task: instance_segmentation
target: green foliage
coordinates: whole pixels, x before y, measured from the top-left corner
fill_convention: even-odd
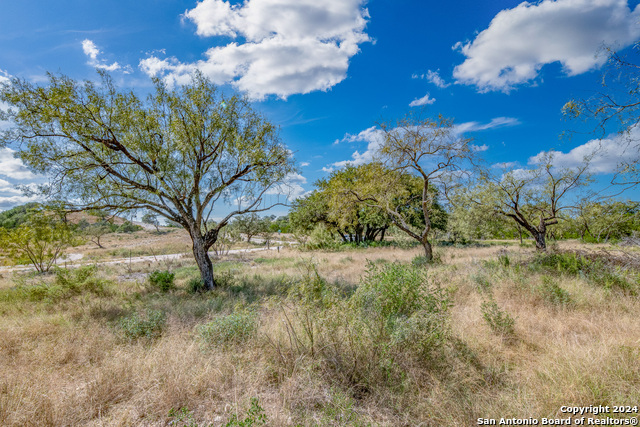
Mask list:
[[[136,312],[129,316],[120,319],[118,326],[124,338],[129,341],[134,341],[143,338],[149,340],[157,339],[162,335],[166,322],[166,316],[164,312],[157,310],[148,309],[144,315],[141,315]]]
[[[556,305],[569,306],[572,302],[569,292],[560,287],[553,279],[547,276],[543,276],[541,285],[538,288],[539,292],[544,299]]]
[[[85,266],[74,269],[67,269],[55,268],[55,278],[53,283],[41,283],[33,285],[20,284],[14,288],[2,291],[0,299],[9,301],[12,300],[20,300],[54,302],[71,298],[84,293],[90,293],[103,296],[107,293],[109,282],[103,279],[96,277],[96,266]]]
[[[537,254],[529,265],[529,268],[535,271],[552,272],[574,276],[584,277],[589,282],[595,285],[608,289],[617,290],[632,295],[638,294],[638,283],[635,277],[628,279],[624,272],[614,266],[607,263],[604,257],[593,256],[589,257],[573,252],[554,252],[552,253]]]
[[[448,321],[448,312],[452,302],[448,292],[436,285],[430,285],[426,271],[421,268],[405,266],[398,263],[387,264],[380,266],[370,263],[366,273],[350,303],[365,317],[369,332],[375,336],[374,340],[382,343],[386,341],[396,348],[414,349],[421,357],[429,359],[438,355],[438,351],[446,342],[449,336]]]
[[[168,271],[161,271],[157,270],[150,273],[149,277],[149,281],[150,285],[156,288],[162,292],[167,292],[175,288],[174,280],[175,278],[175,273]]]
[[[121,225],[117,227],[115,231],[119,233],[126,233],[128,234],[143,230],[142,226],[136,225],[134,224],[129,221],[125,221]]]
[[[506,311],[502,310],[494,300],[490,299],[491,300],[485,301],[481,304],[481,310],[483,317],[491,329],[496,333],[506,337],[512,337],[516,334],[514,329],[515,321]]]
[[[202,293],[206,291],[206,288],[202,279],[198,277],[199,278],[192,278],[188,280],[187,285],[187,291],[190,293]]]
[[[156,231],[159,231],[159,221],[156,213],[148,212],[142,216],[141,221],[146,224],[151,225],[153,225],[156,229]]]
[[[248,340],[254,336],[257,331],[257,322],[255,313],[247,311],[243,311],[224,316],[219,316],[210,322],[197,326],[197,333],[202,343],[208,346],[215,346],[229,344],[237,344]]]
[[[67,207],[79,209],[106,208],[127,211],[143,209],[154,211],[179,224],[188,231],[199,230],[190,237],[201,244],[195,246],[200,260],[208,257],[208,249],[215,243],[219,231],[236,215],[269,208],[263,196],[283,183],[296,169],[291,153],[279,138],[277,128],[253,109],[250,101],[239,96],[227,96],[200,73],[196,73],[188,84],[169,88],[159,78],[154,81],[155,89],[148,97],[141,98],[131,91],[119,90],[106,72],[100,72],[100,82],[78,82],[66,76],[49,74],[45,85],[15,78],[0,88],[0,101],[10,105],[3,117],[12,123],[9,130],[0,132],[0,146],[22,141],[18,154],[22,161],[35,172],[48,173],[55,169],[58,179],[47,187],[50,196],[64,195]],[[219,204],[231,202],[241,198],[252,201],[233,211],[211,230],[207,228],[207,218],[218,215]],[[204,263],[200,269],[207,288],[213,288],[213,278]]]
[[[262,425],[267,425],[267,418],[264,409],[260,406],[258,398],[251,398],[250,405],[248,410],[244,419],[239,419],[237,415],[233,414],[228,422],[223,427],[250,427]]]
[[[168,416],[170,418],[174,418],[169,423],[170,426],[181,427],[199,427],[198,423],[193,419],[193,414],[188,408],[184,407],[177,410],[173,408],[169,411]]]
[[[70,227],[50,214],[41,211],[29,214],[27,219],[14,229],[8,230],[4,228],[0,229],[0,251],[16,262],[26,261],[32,264],[38,272],[48,272],[62,254],[65,248],[78,242]]]
[[[442,264],[442,258],[440,253],[436,252],[433,255],[432,259],[428,259],[426,256],[422,255],[417,256],[412,259],[411,264],[415,267],[419,267],[423,268],[430,265]]]
[[[31,214],[40,210],[41,210],[41,205],[35,202],[31,202],[26,204],[18,206],[0,213],[0,227],[7,229],[14,229],[27,221]]]

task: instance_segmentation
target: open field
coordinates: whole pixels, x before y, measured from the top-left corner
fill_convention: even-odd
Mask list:
[[[421,426],[476,425],[476,418],[567,418],[560,406],[633,405],[640,403],[640,305],[636,254],[633,250],[568,242],[559,244],[560,255],[536,256],[533,250],[511,243],[473,247],[435,247],[440,263],[410,267],[420,249],[391,247],[307,252],[291,249],[229,256],[215,263],[220,289],[203,295],[187,291],[199,273],[190,258],[170,262],[104,265],[44,276],[18,272],[0,278],[0,421],[7,426],[78,425],[204,425],[339,426],[344,425]],[[108,249],[153,250],[155,254],[189,251],[188,243],[177,233],[157,236],[142,232],[137,238],[104,241]],[[167,269],[175,273],[175,288],[164,291],[149,284],[148,273]],[[571,255],[570,249],[583,251],[584,257]],[[79,248],[88,258],[93,248]]]

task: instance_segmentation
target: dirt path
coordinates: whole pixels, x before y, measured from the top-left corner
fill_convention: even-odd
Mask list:
[[[86,264],[109,265],[124,263],[156,262],[179,259],[186,257],[191,257],[192,253],[177,253],[164,255],[140,256],[114,259],[103,261],[90,262]],[[69,253],[62,259],[58,259],[56,263],[58,265],[68,267],[77,267],[84,264],[80,262],[85,254],[75,253]],[[283,246],[272,246],[268,248],[254,248],[229,250],[224,254],[234,254],[272,250],[279,250]],[[0,267],[0,274],[17,271],[25,271],[34,270],[33,266],[12,266],[10,267]]]

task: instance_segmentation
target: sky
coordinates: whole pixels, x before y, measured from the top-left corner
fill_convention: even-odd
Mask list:
[[[640,37],[640,8],[637,1],[615,0],[545,0],[540,2],[457,0],[442,1],[420,0],[205,0],[69,1],[26,0],[0,3],[0,82],[13,76],[44,84],[47,72],[62,73],[79,80],[97,80],[96,68],[109,71],[119,86],[144,94],[152,89],[151,77],[161,77],[171,85],[187,83],[191,73],[198,69],[218,85],[247,95],[258,110],[279,127],[281,140],[293,151],[301,173],[290,176],[297,196],[313,189],[313,183],[349,162],[356,165],[368,161],[381,139],[376,123],[393,122],[414,111],[431,117],[440,114],[453,119],[461,133],[469,137],[488,165],[531,167],[545,150],[558,150],[557,160],[565,166],[576,165],[598,143],[588,131],[591,125],[565,120],[560,109],[569,99],[589,97],[600,89],[604,46],[628,51]],[[47,178],[33,175],[14,155],[15,147],[0,149],[0,211],[30,200],[14,186],[39,183]],[[592,171],[603,186],[625,153],[614,133],[605,139],[609,154],[594,159]]]

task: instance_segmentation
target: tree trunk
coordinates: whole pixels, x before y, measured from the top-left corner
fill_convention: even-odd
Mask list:
[[[546,247],[545,234],[544,232],[535,232],[534,236],[536,243],[536,249],[539,251],[546,251]]]
[[[200,272],[206,290],[213,290],[217,285],[214,280],[212,263],[209,257],[207,249],[202,238],[197,236],[193,237],[193,253]]]
[[[428,261],[430,261],[433,259],[433,255],[432,246],[429,241],[423,241],[422,244],[425,251],[425,256]]]
[[[383,229],[382,227],[382,231],[379,241],[384,241],[385,235],[387,228],[388,227],[384,227]]]

